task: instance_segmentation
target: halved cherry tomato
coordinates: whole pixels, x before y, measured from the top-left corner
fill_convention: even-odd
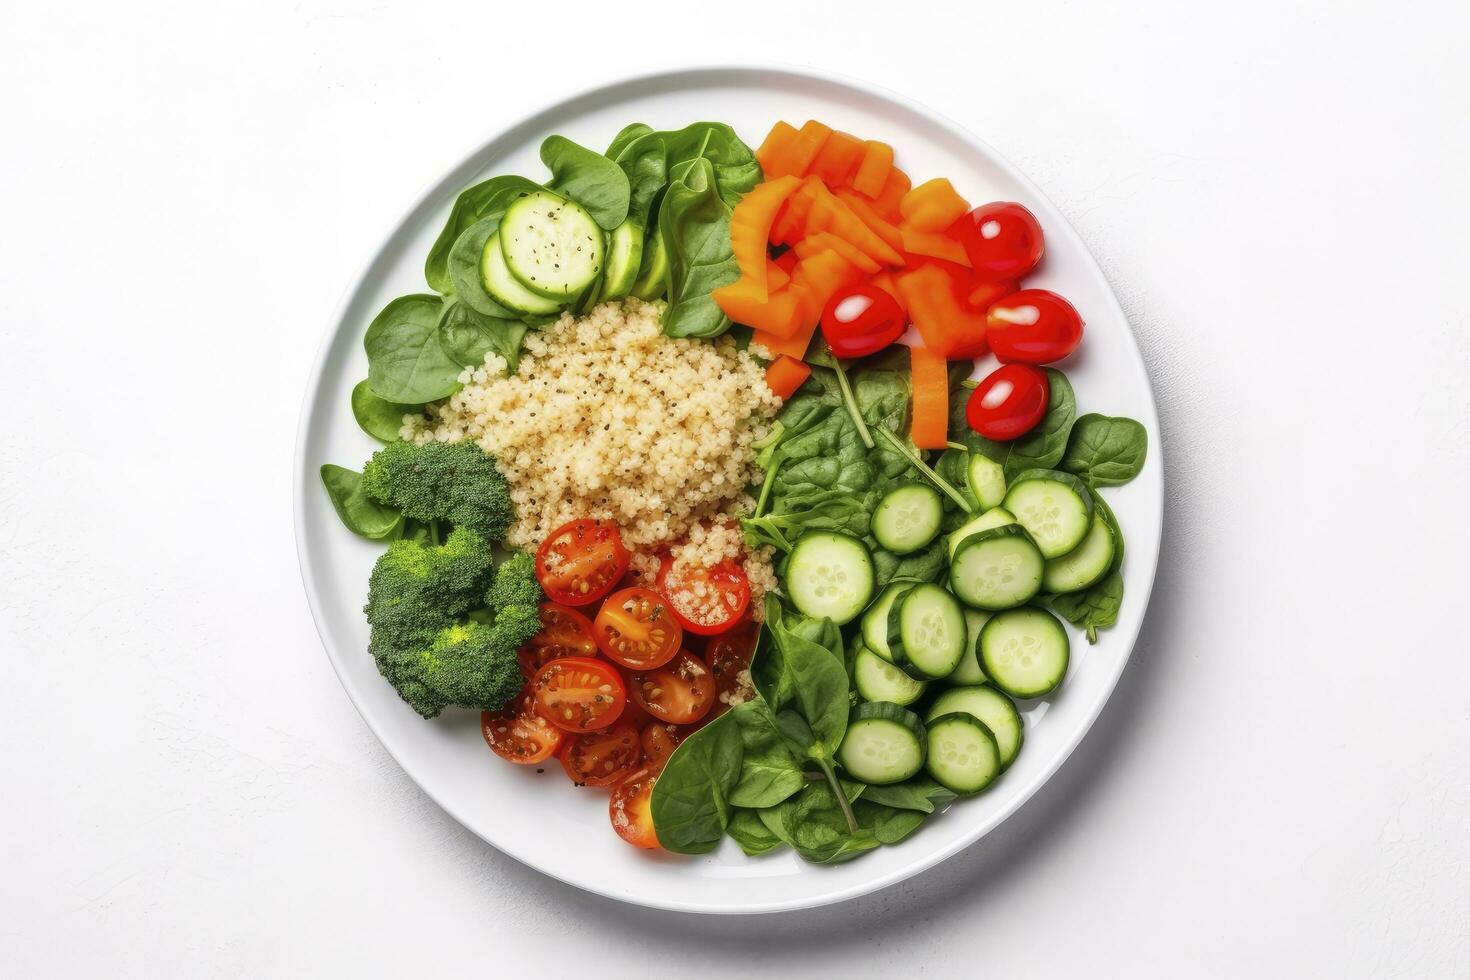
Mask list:
[[[557,751],[565,737],[562,730],[550,724],[537,710],[533,694],[529,686],[509,705],[500,712],[482,712],[482,734],[489,747],[500,757],[514,763],[528,765],[540,763]]]
[[[748,672],[752,662],[760,629],[757,623],[748,621],[710,641],[707,656],[715,679],[717,700],[714,710],[717,714],[729,709],[730,703],[741,703],[756,693]]]
[[[677,563],[665,556],[661,564],[657,580],[658,590],[668,601],[674,615],[684,630],[699,635],[715,635],[728,630],[741,620],[750,604],[750,590],[748,578],[738,562],[728,558],[708,568],[691,562]]]
[[[971,428],[984,437],[997,441],[1010,441],[1024,435],[1036,426],[1046,413],[1049,396],[1049,383],[1044,370],[1028,364],[1014,363],[1003,365],[982,380],[972,393],[966,405],[966,417]]]
[[[1082,338],[1084,324],[1080,315],[1070,302],[1056,293],[1041,289],[1026,289],[1012,294],[989,306],[987,317],[987,337],[994,352],[1002,362],[1022,362],[1032,364],[1044,364],[1063,359],[1075,350]]]
[[[886,348],[896,341],[906,328],[907,317],[891,295],[872,283],[861,283],[837,291],[829,300],[820,318],[822,333],[833,353],[839,358],[854,358],[870,355]]]
[[[635,587],[621,590],[608,597],[593,621],[593,636],[602,652],[616,663],[634,670],[652,669],[667,663],[679,650],[684,635],[667,600],[649,589]]]
[[[627,700],[626,689],[622,678],[613,666],[599,659],[573,657],[551,660],[540,669],[531,682],[538,709],[542,715],[558,727],[570,732],[579,733],[602,729],[612,724],[622,713]]]
[[[625,841],[639,848],[655,849],[660,846],[655,830],[651,812],[651,796],[657,777],[657,771],[646,767],[631,773],[614,788],[609,805],[610,820],[614,829]]]
[[[614,784],[641,762],[642,750],[638,729],[630,723],[620,722],[608,730],[568,735],[558,756],[569,778],[577,785],[604,786]]]
[[[543,666],[551,660],[569,657],[596,657],[597,647],[592,637],[592,623],[586,616],[572,608],[555,603],[544,603],[538,608],[542,627],[518,652],[523,674],[529,679]]]
[[[685,733],[676,724],[654,721],[643,727],[640,739],[644,754],[645,765],[657,771],[661,769],[684,738]]]
[[[676,724],[689,724],[699,720],[709,711],[716,697],[716,687],[712,673],[703,661],[686,651],[680,651],[674,659],[664,666],[633,675],[629,680],[633,698],[656,719]]]
[[[587,605],[603,597],[617,584],[628,567],[630,556],[622,542],[617,526],[612,522],[583,519],[570,522],[555,530],[538,548],[535,559],[537,579],[552,601],[572,606]]]
[[[976,275],[981,279],[991,281],[1017,279],[1031,272],[1038,265],[1044,250],[1044,238],[1039,224],[1033,214],[1018,202],[994,202],[977,208],[956,221],[950,231],[963,245]]]

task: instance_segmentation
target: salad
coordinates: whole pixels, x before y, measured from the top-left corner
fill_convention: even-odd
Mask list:
[[[407,705],[428,720],[451,708],[478,710],[489,750],[539,776],[559,767],[578,787],[608,789],[612,828],[633,846],[698,855],[730,838],[749,856],[789,847],[811,863],[836,863],[902,840],[954,801],[992,787],[1023,751],[1028,708],[1061,688],[1071,663],[1071,623],[1091,642],[1116,621],[1123,598],[1123,532],[1101,491],[1135,478],[1147,460],[1147,433],[1136,420],[1079,412],[1061,362],[1082,343],[1084,318],[1062,295],[1024,283],[1045,257],[1044,230],[1020,203],[972,204],[943,176],[914,185],[889,146],[809,121],[799,128],[779,121],[754,151],[728,126],[707,121],[665,132],[635,122],[599,152],[553,134],[540,148],[546,176],[495,176],[461,192],[424,264],[429,291],[392,300],[367,327],[368,377],[351,392],[353,416],[382,446],[359,470],[324,464],[322,483],[347,528],[386,547],[367,582],[368,653]]]

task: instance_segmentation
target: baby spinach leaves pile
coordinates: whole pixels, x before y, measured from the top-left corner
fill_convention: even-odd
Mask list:
[[[544,140],[539,155],[551,174],[545,185],[517,175],[495,176],[460,192],[425,261],[424,276],[433,292],[396,297],[375,317],[364,339],[369,361],[368,393],[385,403],[412,410],[455,393],[462,369],[481,365],[487,352],[494,351],[515,371],[524,335],[555,318],[531,316],[507,309],[488,294],[481,279],[481,255],[514,200],[545,189],[579,204],[608,233],[632,219],[645,235],[644,266],[639,275],[651,283],[637,294],[646,299],[668,297],[662,329],[674,337],[716,337],[732,325],[709,294],[739,277],[730,243],[729,220],[734,204],[760,181],[763,173],[750,148],[724,123],[700,122],[679,130],[657,131],[639,122],[626,127],[603,154],[555,134]],[[385,439],[386,423],[369,432]],[[660,256],[667,258],[667,269],[653,268]]]
[[[995,443],[976,434],[965,421],[965,407],[969,392],[966,382],[955,385],[951,395],[950,439],[1003,465],[1007,479],[1022,471],[1035,468],[1058,469],[1075,474],[1093,493],[1094,503],[1114,534],[1117,546],[1110,572],[1086,590],[1044,599],[1056,613],[1084,630],[1089,641],[1096,642],[1099,630],[1116,624],[1124,593],[1121,569],[1125,541],[1117,519],[1098,491],[1102,487],[1129,483],[1141,470],[1146,459],[1148,442],[1145,427],[1134,419],[1091,414],[1076,417],[1076,401],[1070,384],[1060,371],[1047,368],[1050,396],[1047,414],[1031,435],[1011,443]],[[963,452],[951,449],[945,456],[963,458]],[[947,470],[946,458],[940,458],[940,473]]]
[[[689,854],[709,852],[727,833],[750,855],[790,845],[802,858],[817,863],[839,863],[883,844],[898,842],[918,827],[928,815],[955,797],[924,775],[894,786],[872,787],[839,776],[833,760],[847,729],[852,697],[841,632],[828,619],[814,620],[786,610],[775,596],[766,597],[765,622],[752,670],[758,694],[690,736],[669,761],[653,790],[652,814],[661,844],[668,850]]]

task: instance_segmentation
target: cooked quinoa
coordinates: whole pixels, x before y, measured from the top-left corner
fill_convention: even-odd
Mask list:
[[[581,319],[565,314],[556,323],[527,335],[517,374],[506,376],[504,360],[492,352],[481,367],[464,371],[461,391],[406,421],[402,435],[417,442],[473,439],[496,459],[510,486],[517,517],[506,536],[509,546],[530,551],[559,525],[583,517],[615,520],[629,549],[649,554],[672,542],[681,542],[675,559],[709,565],[742,553],[736,518],[754,508],[746,488],[761,478],[752,444],[762,438],[782,402],[768,388],[761,365],[728,336],[711,341],[666,338],[659,328],[660,305],[630,300],[600,305]],[[767,553],[744,558],[754,600],[775,584]]]

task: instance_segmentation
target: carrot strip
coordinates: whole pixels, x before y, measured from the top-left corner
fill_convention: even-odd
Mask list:
[[[880,193],[874,198],[873,203],[878,212],[894,222],[901,220],[900,203],[911,188],[911,182],[907,175],[897,167],[893,167],[890,172]]]
[[[769,365],[766,372],[766,381],[769,387],[779,398],[788,399],[795,393],[810,375],[811,369],[804,362],[783,354]]]
[[[890,222],[875,209],[871,200],[851,190],[845,189],[836,192],[836,196],[852,210],[865,225],[896,251],[903,251],[903,239],[898,226]]]
[[[947,178],[936,178],[912,188],[900,200],[899,209],[906,225],[920,232],[940,232],[949,228],[952,224],[971,209],[968,202],[961,197]]]
[[[956,281],[944,269],[934,265],[926,264],[902,271],[894,277],[912,321],[928,348],[940,355],[954,359],[974,358],[986,353],[985,328],[985,313],[962,304]]]
[[[810,173],[819,177],[830,188],[842,187],[863,160],[866,148],[862,141],[845,132],[834,131],[823,145],[810,167]]]
[[[734,283],[711,291],[711,296],[732,321],[784,337],[791,337],[799,328],[805,311],[804,294],[789,286],[777,292],[769,293],[757,287],[749,280],[742,278]]]
[[[795,176],[784,176],[760,184],[744,195],[732,211],[730,219],[730,233],[732,250],[743,277],[749,279],[757,290],[766,291],[767,242],[779,209],[802,184]]]
[[[881,193],[893,163],[893,148],[888,144],[871,140],[866,143],[866,153],[851,181],[851,185],[854,190],[871,198],[875,198]]]
[[[801,259],[821,251],[833,250],[865,273],[872,274],[879,272],[882,267],[878,262],[853,244],[831,232],[818,232],[810,235],[796,244],[793,249]]]
[[[753,333],[752,342],[760,345],[773,354],[785,354],[798,359],[803,359],[819,324],[815,321],[809,322],[802,321],[788,338],[767,331],[757,330]]]
[[[772,128],[765,139],[755,153],[756,159],[760,163],[767,178],[775,176],[772,171],[773,166],[797,134],[796,128],[783,121],[778,121]]]
[[[901,254],[867,226],[850,207],[824,188],[817,194],[806,220],[806,234],[829,231],[844,239],[879,262],[888,265],[903,265],[904,261]]]
[[[947,446],[948,393],[947,359],[925,347],[913,347],[911,351],[912,405],[911,439],[917,448],[943,450]]]
[[[809,120],[800,129],[782,153],[779,153],[773,161],[773,172],[777,175],[791,174],[804,177],[808,173],[813,161],[832,132],[831,128],[815,120]]]
[[[903,241],[904,252],[940,259],[970,268],[971,264],[968,254],[959,242],[943,233],[922,231],[907,224],[899,225]]]

